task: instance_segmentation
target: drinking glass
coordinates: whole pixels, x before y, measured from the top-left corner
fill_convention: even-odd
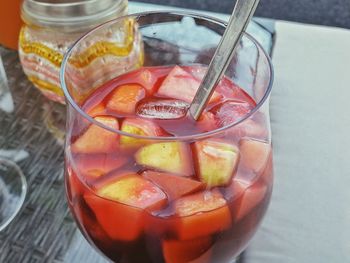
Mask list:
[[[268,99],[272,85],[273,73],[270,59],[258,42],[248,34],[244,35],[225,74],[231,80],[256,102],[253,109],[231,123],[226,123],[220,128],[202,133],[177,136],[146,136],[142,134],[128,133],[119,129],[123,118],[118,123],[101,121],[106,117],[102,106],[88,110],[85,106],[96,98],[107,95],[97,87],[114,84],[113,79],[126,73],[133,72],[136,68],[127,68],[130,62],[124,61],[123,71],[114,69],[109,62],[94,64],[93,59],[87,68],[76,68],[76,61],[95,57],[97,48],[91,49],[91,53],[82,55],[81,51],[90,46],[97,47],[101,41],[101,32],[107,32],[121,43],[119,49],[135,54],[129,59],[140,59],[140,65],[149,68],[140,76],[146,84],[151,80],[150,70],[155,67],[208,65],[225,28],[225,22],[201,15],[182,12],[150,12],[126,16],[106,23],[89,32],[78,40],[65,56],[61,69],[61,84],[67,100],[67,116],[65,150],[65,183],[68,202],[79,228],[91,245],[115,262],[232,262],[245,247],[256,231],[268,207],[273,184],[273,171]],[[195,189],[192,183],[206,173],[219,174],[228,167],[235,167],[233,178],[221,185],[219,180],[207,183],[206,189]],[[186,180],[175,175],[170,176],[171,180],[164,180],[164,169],[187,174]],[[132,35],[125,34],[121,29],[126,22],[133,25]],[[112,59],[118,50],[109,50]],[[150,174],[157,177],[159,184],[155,182]],[[191,188],[190,192],[182,192],[186,187]],[[124,147],[126,142],[134,147]],[[181,128],[181,119],[177,122]],[[141,192],[146,195],[138,196]]]
[[[21,170],[14,161],[7,159],[5,155],[0,153],[0,231],[2,231],[14,218],[20,210],[24,202],[27,190],[26,180]],[[12,113],[14,107],[12,99],[8,85],[8,83],[1,57],[0,55],[0,114]]]

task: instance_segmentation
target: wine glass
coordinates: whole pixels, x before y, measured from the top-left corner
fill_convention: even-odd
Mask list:
[[[101,25],[80,38],[67,53],[61,66],[61,84],[67,100],[67,117],[65,151],[65,181],[68,203],[80,229],[91,245],[115,262],[231,262],[245,248],[257,229],[269,204],[273,179],[271,138],[268,103],[273,77],[271,61],[265,52],[252,36],[245,33],[222,81],[213,96],[222,102],[215,101],[196,125],[202,125],[199,132],[186,127],[190,120],[182,118],[163,121],[164,116],[174,117],[168,108],[180,110],[192,93],[191,88],[203,74],[225,29],[225,23],[214,18],[182,12],[151,12],[126,16]],[[144,92],[140,101],[122,102],[131,94],[138,94],[140,88]],[[147,112],[158,115],[153,120],[154,115],[143,115]],[[147,101],[151,93],[158,95]],[[101,36],[108,32],[108,40]],[[155,108],[150,108],[152,103],[158,103]],[[161,101],[160,95],[167,97]]]
[[[16,163],[9,159],[4,156],[0,152],[0,231],[2,231],[14,218],[20,210],[23,204],[27,191],[27,187],[26,180],[21,170]],[[3,64],[0,55],[0,113],[2,111],[8,113],[13,111],[13,105]]]

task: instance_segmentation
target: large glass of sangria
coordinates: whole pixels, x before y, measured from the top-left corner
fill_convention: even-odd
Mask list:
[[[176,12],[132,14],[101,25],[78,40],[65,57],[61,71],[61,83],[68,103],[68,110],[65,152],[65,181],[68,203],[81,231],[89,242],[111,260],[118,262],[164,262],[171,263],[194,262],[231,262],[245,247],[256,231],[267,209],[272,189],[273,175],[271,140],[268,106],[268,98],[272,83],[272,66],[268,56],[257,42],[249,35],[245,34],[225,75],[217,87],[199,120],[195,122],[187,111],[225,28],[225,24],[215,19],[199,15]],[[104,44],[106,53],[122,52],[134,54],[129,59],[139,61],[138,68],[128,68],[129,64],[136,65],[133,61],[125,60],[123,73],[116,69],[107,56],[104,61],[98,60],[94,63],[101,38],[106,32],[125,44],[119,50],[113,45]],[[89,69],[76,67],[78,60],[90,60]],[[88,55],[85,51],[87,46],[94,46]]]

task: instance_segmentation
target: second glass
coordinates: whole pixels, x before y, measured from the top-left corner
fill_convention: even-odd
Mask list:
[[[68,102],[65,178],[68,203],[82,232],[89,242],[114,262],[231,262],[247,245],[261,221],[268,205],[272,189],[272,157],[268,102],[272,81],[272,67],[268,56],[257,42],[246,33],[243,38],[230,65],[203,115],[197,123],[188,118],[177,118],[176,114],[188,106],[224,31],[226,24],[215,19],[192,14],[175,13],[148,13],[131,15],[104,24],[83,36],[70,50],[64,59],[61,71],[61,84]],[[131,69],[122,76],[107,63],[99,63],[94,70],[80,71],[78,77],[72,69],[81,51],[99,41],[99,36],[103,31],[116,35],[120,34],[119,28],[126,23],[131,23],[143,45],[129,45],[144,58],[143,64],[138,70]]]

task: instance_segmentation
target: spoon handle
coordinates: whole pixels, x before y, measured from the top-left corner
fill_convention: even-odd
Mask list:
[[[234,9],[222,38],[210,63],[207,71],[193,100],[189,109],[190,113],[195,120],[197,120],[206,106],[209,99],[214,91],[214,89],[219,82],[231,61],[233,57],[234,51],[242,36],[259,2],[259,0],[237,0]]]

